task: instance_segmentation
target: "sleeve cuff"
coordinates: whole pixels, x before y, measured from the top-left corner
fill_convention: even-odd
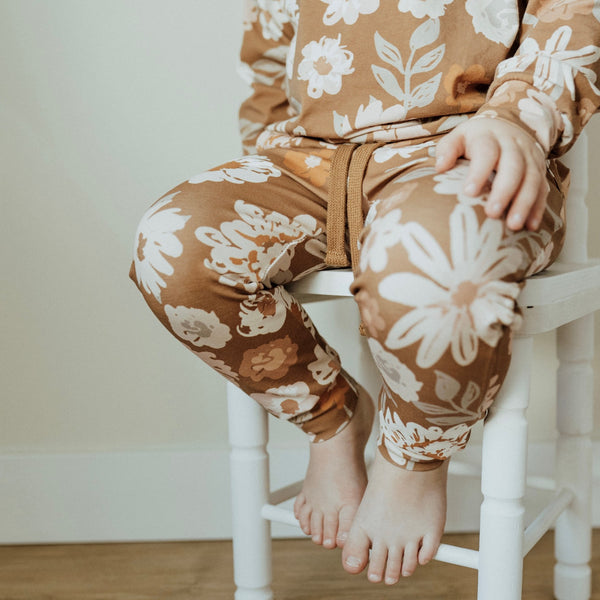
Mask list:
[[[562,132],[562,120],[558,109],[550,97],[521,80],[510,80],[501,84],[475,114],[475,117],[484,117],[501,119],[513,123],[532,136],[544,152],[545,156],[549,156],[559,139]]]

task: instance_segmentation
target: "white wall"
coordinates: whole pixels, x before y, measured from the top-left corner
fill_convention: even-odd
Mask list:
[[[239,155],[236,108],[246,92],[235,72],[241,34],[239,3],[201,0],[0,0],[0,49],[3,93],[0,104],[1,254],[3,287],[0,425],[0,456],[38,454],[184,449],[192,447],[224,448],[227,439],[223,381],[165,331],[148,309],[128,276],[136,226],[144,210],[164,192],[188,177]],[[553,424],[552,378],[539,370],[533,378],[542,385],[533,400],[531,440],[546,441]],[[600,172],[592,168],[590,183],[591,254],[600,256]],[[596,356],[596,439],[600,439],[600,344]],[[275,439],[301,441],[296,432],[276,426]],[[593,148],[600,149],[600,117],[589,128]],[[552,338],[543,335],[537,342],[551,354]]]

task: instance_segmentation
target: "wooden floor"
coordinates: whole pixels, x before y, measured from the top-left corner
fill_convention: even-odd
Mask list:
[[[232,600],[234,589],[232,582],[232,555],[230,542],[182,542],[172,543],[19,546],[0,546],[0,600]],[[317,547],[308,540],[282,540],[274,542],[274,587],[276,600],[397,600],[408,599],[431,600],[474,600],[476,596],[476,572],[467,569],[434,561],[393,587],[369,584],[364,574],[353,576],[346,574],[340,567],[340,550],[328,551]],[[549,532],[526,558],[523,600],[552,600],[553,533]],[[600,529],[594,532],[593,565],[593,600],[600,600]],[[443,542],[477,548],[477,535],[446,535]]]

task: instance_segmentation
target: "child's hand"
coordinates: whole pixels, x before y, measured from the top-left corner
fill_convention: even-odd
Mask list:
[[[546,158],[541,147],[517,125],[491,118],[479,117],[462,123],[441,139],[437,146],[436,154],[437,158],[436,167],[437,172],[444,172],[453,166],[458,158],[463,156],[471,161],[465,184],[465,193],[474,196],[479,194],[494,170],[497,172],[487,199],[485,210],[489,217],[500,217],[510,203],[511,205],[507,218],[507,226],[514,230],[521,230],[525,222],[529,230],[537,230],[545,209],[549,186],[546,180]]]

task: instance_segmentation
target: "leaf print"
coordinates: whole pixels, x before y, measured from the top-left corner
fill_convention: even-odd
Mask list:
[[[374,360],[385,382],[391,391],[399,396],[406,402],[417,402],[419,398],[418,393],[423,388],[423,383],[417,380],[416,376],[412,370],[391,353],[387,352],[381,344],[373,338],[369,338],[368,343]]]
[[[152,294],[158,302],[161,302],[161,288],[166,288],[166,282],[160,275],[172,275],[175,270],[165,257],[180,257],[183,251],[183,245],[174,233],[183,229],[190,216],[180,215],[181,208],[176,207],[164,209],[172,200],[175,194],[171,194],[153,204],[144,215],[138,226],[133,256],[137,282],[142,285],[145,291]]]
[[[432,43],[439,37],[440,28],[439,19],[429,19],[415,29],[411,36],[409,44],[411,51],[414,51]]]
[[[236,384],[239,379],[239,375],[233,371],[231,367],[223,361],[217,358],[216,354],[213,352],[192,350],[192,352],[213,369],[215,370],[232,382]]]
[[[372,65],[372,70],[376,80],[383,89],[389,94],[401,101],[405,99],[405,95],[394,75],[387,69],[376,65]]]
[[[221,182],[225,181],[236,184],[242,184],[246,182],[255,183],[262,183],[266,181],[271,177],[278,177],[282,174],[267,157],[255,155],[241,158],[193,177],[189,179],[189,183],[194,184],[206,182]]]
[[[404,74],[404,90],[393,73],[387,69],[373,64],[371,68],[375,78],[380,86],[389,94],[401,102],[402,102],[406,113],[412,108],[426,106],[433,101],[441,79],[441,72],[411,91],[411,79],[413,75],[433,70],[441,61],[445,52],[445,43],[426,53],[413,64],[416,52],[424,46],[432,43],[439,36],[439,23],[437,19],[431,19],[418,27],[411,37],[410,45],[411,49],[407,62],[403,65],[399,50],[392,44],[388,42],[376,31],[374,38],[378,55],[389,64],[393,65]]]
[[[376,31],[374,37],[376,50],[379,57],[385,62],[393,66],[402,73],[404,73],[404,67],[402,61],[401,54],[397,47],[391,43],[387,41]]]
[[[207,346],[211,348],[223,348],[232,337],[230,329],[225,323],[221,323],[218,317],[214,311],[208,312],[197,308],[182,306],[175,307],[168,304],[163,308],[173,331],[178,337],[192,344],[197,347]]]
[[[519,48],[515,56],[500,63],[495,73],[498,78],[512,71],[525,71],[535,61],[536,65],[533,80],[534,86],[542,91],[550,90],[550,97],[556,101],[561,95],[565,87],[570,91],[571,99],[575,101],[576,95],[574,77],[581,72],[588,80],[590,85],[596,94],[600,95],[600,90],[594,85],[597,77],[594,71],[582,65],[593,64],[600,58],[600,47],[592,45],[588,45],[577,50],[566,50],[572,35],[572,29],[568,26],[562,26],[557,29],[547,41],[542,51],[534,38],[527,38]]]
[[[343,76],[354,72],[352,65],[354,54],[341,45],[341,33],[336,39],[323,36],[318,42],[314,41],[309,42],[302,50],[303,59],[298,66],[298,79],[308,82],[307,93],[312,98],[320,98],[324,92],[331,95],[337,94],[341,89]]]
[[[436,377],[435,390],[436,395],[441,401],[448,402],[452,401],[459,391],[461,387],[460,382],[456,379],[445,373],[436,369],[434,371]]]
[[[445,44],[442,44],[433,50],[427,53],[419,59],[417,61],[414,66],[414,72],[427,72],[433,70],[439,63],[443,57],[445,50]],[[441,73],[439,75],[441,78]]]
[[[439,73],[424,83],[417,86],[412,93],[411,106],[422,107],[426,106],[432,102],[441,80],[442,73]]]
[[[379,7],[379,0],[320,0],[329,5],[323,17],[323,23],[326,25],[334,25],[343,19],[344,23],[349,25],[353,24],[357,21],[360,14],[370,14],[376,11]]]

